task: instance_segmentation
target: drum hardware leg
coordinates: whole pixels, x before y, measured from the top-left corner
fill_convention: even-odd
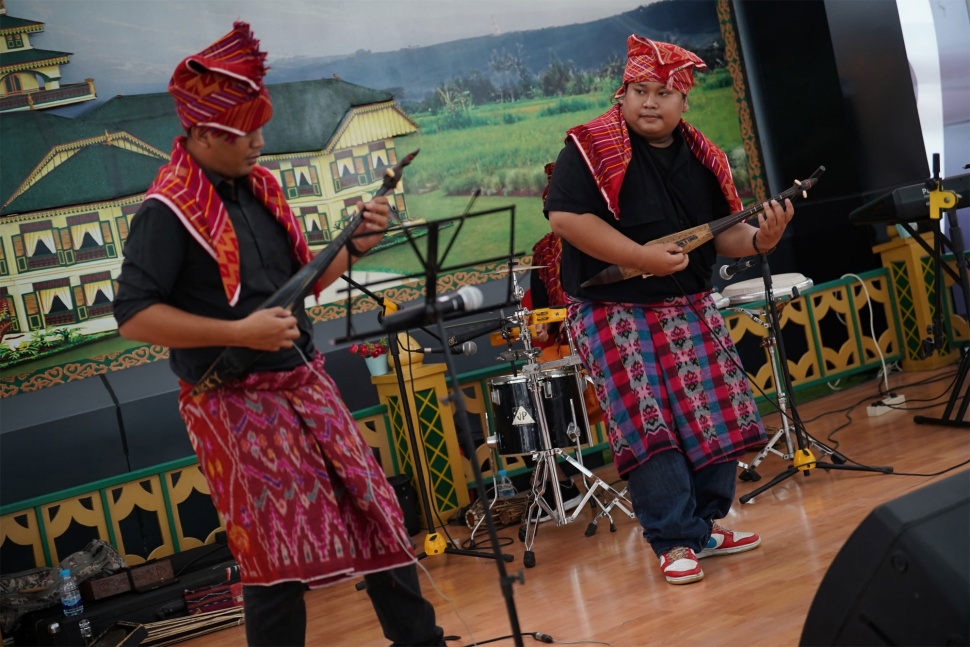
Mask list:
[[[560,525],[563,519],[561,495],[558,491],[555,473],[555,456],[552,452],[543,450],[533,454],[536,461],[533,472],[531,496],[531,502],[527,510],[524,523],[519,529],[519,538],[525,545],[525,551],[523,557],[523,563],[528,569],[535,566],[535,555],[533,548],[538,530],[539,522],[543,511],[551,516]],[[543,497],[548,480],[552,483],[556,510],[549,506]]]
[[[497,478],[498,470],[498,456],[495,445],[491,438],[487,442],[491,453],[492,479],[493,487],[491,499],[486,507],[488,511],[492,510],[498,498],[498,482]],[[486,519],[485,513],[477,521],[471,531],[469,538],[469,547],[472,548],[476,547],[475,535]]]
[[[781,327],[772,287],[771,274],[766,255],[761,254],[761,263],[766,300],[764,312],[767,316],[767,322],[761,322],[768,332],[769,358],[775,381],[779,410],[782,415],[782,430],[773,438],[772,443],[783,434],[789,443],[789,452],[792,452],[789,433],[793,430],[797,447],[793,453],[791,464],[767,483],[738,498],[741,503],[746,503],[762,492],[800,472],[809,477],[812,469],[862,471],[887,474],[893,472],[892,466],[867,466],[859,464],[849,465],[844,464],[848,459],[809,435],[799,417],[792,394],[793,390],[789,373],[783,340],[780,335]],[[833,458],[832,462],[815,459],[809,446],[814,446]],[[792,298],[798,298],[797,287],[792,290]],[[748,467],[748,477],[756,474]],[[790,429],[787,423],[789,419],[793,422]],[[790,411],[790,417],[785,411]]]
[[[595,533],[595,528],[600,518],[605,516],[609,518],[611,531],[615,531],[615,525],[609,511],[616,506],[631,519],[635,518],[635,513],[631,510],[632,504],[626,497],[627,489],[619,491],[585,467],[581,459],[577,460],[557,447],[554,452],[572,465],[582,473],[588,490],[568,521],[573,521],[589,501],[600,508],[600,512],[594,519],[591,525],[592,531],[587,527],[586,536],[590,536]],[[608,503],[604,503],[596,494],[599,490],[612,497]]]

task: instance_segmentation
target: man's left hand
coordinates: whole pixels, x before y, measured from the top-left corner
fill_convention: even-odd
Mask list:
[[[757,236],[758,248],[764,252],[774,248],[779,243],[786,228],[795,213],[790,199],[785,199],[784,206],[773,200],[764,204],[764,211],[758,219],[759,230]]]
[[[364,220],[358,227],[353,238],[354,246],[362,252],[366,252],[380,242],[387,228],[390,210],[388,201],[385,196],[377,197],[366,203],[359,201],[357,205],[358,213],[362,213]],[[363,236],[369,232],[373,232],[373,235]]]

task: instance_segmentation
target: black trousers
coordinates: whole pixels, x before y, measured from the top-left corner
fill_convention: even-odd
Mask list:
[[[410,646],[415,647],[444,646],[443,630],[436,625],[434,608],[422,595],[415,565],[408,566],[364,576],[367,592],[371,600],[385,637],[396,647]],[[253,647],[279,647],[304,646],[306,639],[306,608],[304,599],[305,585],[300,582],[287,582],[269,586],[243,586],[247,644]]]

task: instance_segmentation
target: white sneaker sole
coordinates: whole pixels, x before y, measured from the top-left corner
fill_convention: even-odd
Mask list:
[[[704,574],[702,570],[700,573],[685,576],[675,577],[665,575],[665,578],[668,583],[675,584],[687,584],[701,580],[704,578]]]
[[[714,556],[733,554],[744,552],[757,548],[761,543],[761,538],[759,537],[758,541],[754,543],[727,549],[710,548],[701,550],[701,551],[695,554],[698,559]]]

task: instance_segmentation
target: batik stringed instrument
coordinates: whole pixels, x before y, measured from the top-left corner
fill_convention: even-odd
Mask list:
[[[675,243],[686,253],[713,239],[718,234],[737,224],[764,212],[764,203],[759,203],[740,212],[679,232],[651,241],[645,244],[668,243]],[[585,288],[593,286],[610,284],[638,276],[645,278],[653,275],[644,273],[641,269],[616,265],[611,265],[580,285]],[[809,178],[795,181],[792,187],[770,199],[783,204],[785,199],[795,200],[808,197],[808,191],[815,186],[819,178],[826,169],[821,165]]]
[[[363,213],[358,213],[329,244],[300,269],[282,286],[257,308],[257,310],[280,306],[292,311],[302,302],[351,238],[363,220]],[[265,351],[242,347],[228,347],[223,350],[193,389],[192,395],[198,395],[245,375],[248,370]],[[381,187],[375,192],[375,197],[382,196],[394,190],[401,178],[404,168],[410,164],[420,150],[416,150],[407,155],[394,166],[385,170]]]

